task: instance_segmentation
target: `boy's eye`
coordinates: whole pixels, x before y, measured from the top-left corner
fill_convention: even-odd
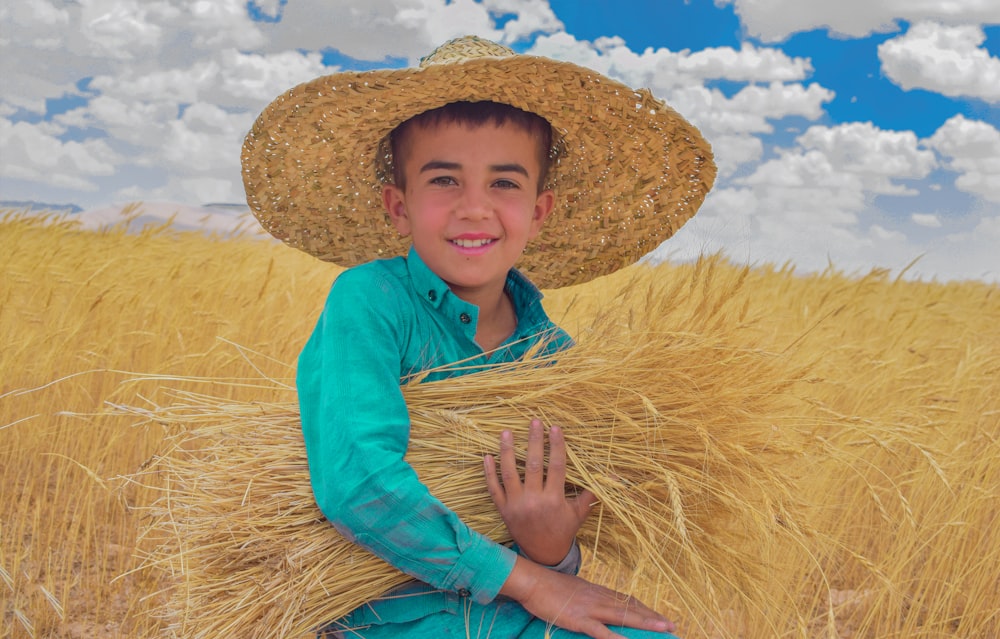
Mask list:
[[[453,185],[457,183],[455,179],[450,176],[438,176],[431,179],[430,182],[431,184],[441,186],[448,186]]]
[[[494,186],[503,189],[516,189],[520,187],[515,181],[507,179],[500,179],[494,182]]]

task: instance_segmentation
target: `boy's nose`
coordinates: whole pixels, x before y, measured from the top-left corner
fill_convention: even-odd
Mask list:
[[[471,219],[481,219],[491,215],[492,208],[487,194],[478,189],[465,189],[462,197],[459,203],[458,212],[460,217]]]

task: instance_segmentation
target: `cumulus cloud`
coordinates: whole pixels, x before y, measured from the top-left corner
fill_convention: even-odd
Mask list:
[[[863,37],[874,33],[898,31],[900,20],[911,22],[935,21],[951,25],[1000,23],[1000,4],[994,0],[888,0],[841,0],[837,2],[804,2],[800,0],[715,0],[718,5],[733,5],[748,33],[753,36],[769,42],[780,41],[797,32],[825,29],[842,36]]]
[[[122,100],[136,100],[177,104],[210,100],[222,106],[259,110],[271,99],[292,86],[332,71],[322,64],[320,54],[290,51],[266,55],[239,52],[232,49],[223,49],[186,67],[165,68],[143,73],[126,70],[116,75],[101,75],[91,79],[90,88]]]
[[[853,122],[834,127],[817,126],[811,127],[796,140],[803,150],[820,152],[837,172],[855,175],[869,192],[881,194],[914,195],[914,191],[892,181],[896,179],[920,179],[926,177],[938,164],[932,151],[920,148],[917,137],[912,131],[887,131],[879,129],[870,123]]]
[[[509,44],[521,41],[536,33],[552,33],[562,28],[562,24],[556,17],[548,3],[535,0],[485,0],[481,3],[468,0],[370,0],[363,2],[352,0],[326,0],[320,3],[290,2],[281,7],[281,20],[261,27],[267,35],[266,51],[281,51],[291,49],[320,50],[331,47],[352,58],[380,61],[389,58],[403,58],[414,64],[443,41],[470,34]],[[500,17],[508,18],[501,28],[496,25]]]
[[[919,226],[930,228],[941,228],[942,224],[940,217],[934,214],[927,214],[915,213],[910,216],[912,221]]]
[[[115,163],[122,159],[102,140],[90,140],[82,142],[61,140],[66,129],[53,123],[12,122],[5,118],[0,118],[0,148],[4,149],[0,157],[0,176],[9,178],[86,191],[95,191],[98,187],[90,178],[97,176],[104,176],[113,174]]]
[[[618,79],[630,86],[646,87],[668,93],[672,91],[699,84],[707,80],[729,80],[737,82],[788,82],[804,80],[812,71],[811,61],[804,58],[794,58],[777,49],[756,47],[747,43],[736,49],[729,47],[714,47],[695,52],[648,48],[640,53],[633,51],[621,37],[601,37],[592,42],[579,40],[569,33],[561,32],[537,38],[529,53],[572,62]]]
[[[797,138],[793,147],[780,150],[775,158],[759,164],[750,175],[734,180],[711,194],[701,212],[656,253],[660,256],[686,260],[702,252],[725,251],[731,259],[752,264],[793,262],[801,271],[820,270],[832,263],[838,269],[853,272],[875,265],[899,270],[928,249],[917,239],[911,238],[901,229],[885,225],[871,205],[876,194],[908,195],[914,192],[900,186],[898,181],[924,178],[938,166],[932,150],[925,148],[912,132],[884,131],[868,123],[850,123],[837,126],[812,126]],[[913,220],[928,225],[932,216],[924,215]]]
[[[0,24],[4,24],[4,35],[0,42],[0,75],[4,80],[9,101],[37,113],[45,113],[45,100],[78,93],[77,83],[86,78],[103,75],[114,76],[127,72],[139,76],[166,68],[185,68],[215,49],[228,48],[247,50],[261,47],[264,36],[248,16],[244,0],[214,0],[210,2],[190,2],[182,0],[84,0],[54,3],[47,0],[20,0],[0,7]]]
[[[1000,203],[1000,130],[985,122],[968,119],[961,115],[956,115],[943,124],[927,142],[945,158],[946,167],[959,174],[955,183],[960,190],[979,196],[991,202]]]
[[[924,89],[950,96],[968,96],[1000,104],[1000,58],[993,56],[982,46],[986,38],[983,28],[971,25],[950,27],[935,23],[924,22],[912,26],[906,34],[882,43],[877,50],[883,70],[887,77],[904,89]]]

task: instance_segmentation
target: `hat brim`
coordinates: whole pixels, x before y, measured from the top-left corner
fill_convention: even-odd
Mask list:
[[[555,191],[557,204],[540,236],[530,243],[517,266],[540,287],[551,288],[582,283],[635,262],[677,231],[697,210],[714,182],[715,168],[710,147],[697,129],[647,90],[635,90],[583,67],[542,57],[517,55],[498,58],[479,58],[412,69],[345,72],[321,77],[297,86],[276,99],[261,113],[245,140],[242,155],[244,185],[251,210],[268,232],[291,246],[347,268],[376,258],[405,254],[409,241],[398,236],[382,209],[380,170],[389,160],[383,140],[397,125],[419,113],[458,101],[497,101],[543,116],[552,126],[558,150],[546,184]]]

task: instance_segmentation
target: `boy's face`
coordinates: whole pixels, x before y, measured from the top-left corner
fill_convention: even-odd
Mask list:
[[[538,191],[540,169],[537,142],[531,134],[517,127],[488,124],[472,128],[463,124],[443,123],[427,127],[415,126],[408,132],[402,166],[405,177],[405,190],[390,184],[383,188],[383,203],[400,235],[412,237],[414,248],[428,266],[447,283],[458,296],[473,303],[489,303],[489,296],[502,294],[508,270],[514,265],[528,242],[538,234],[554,203],[552,191]]]

